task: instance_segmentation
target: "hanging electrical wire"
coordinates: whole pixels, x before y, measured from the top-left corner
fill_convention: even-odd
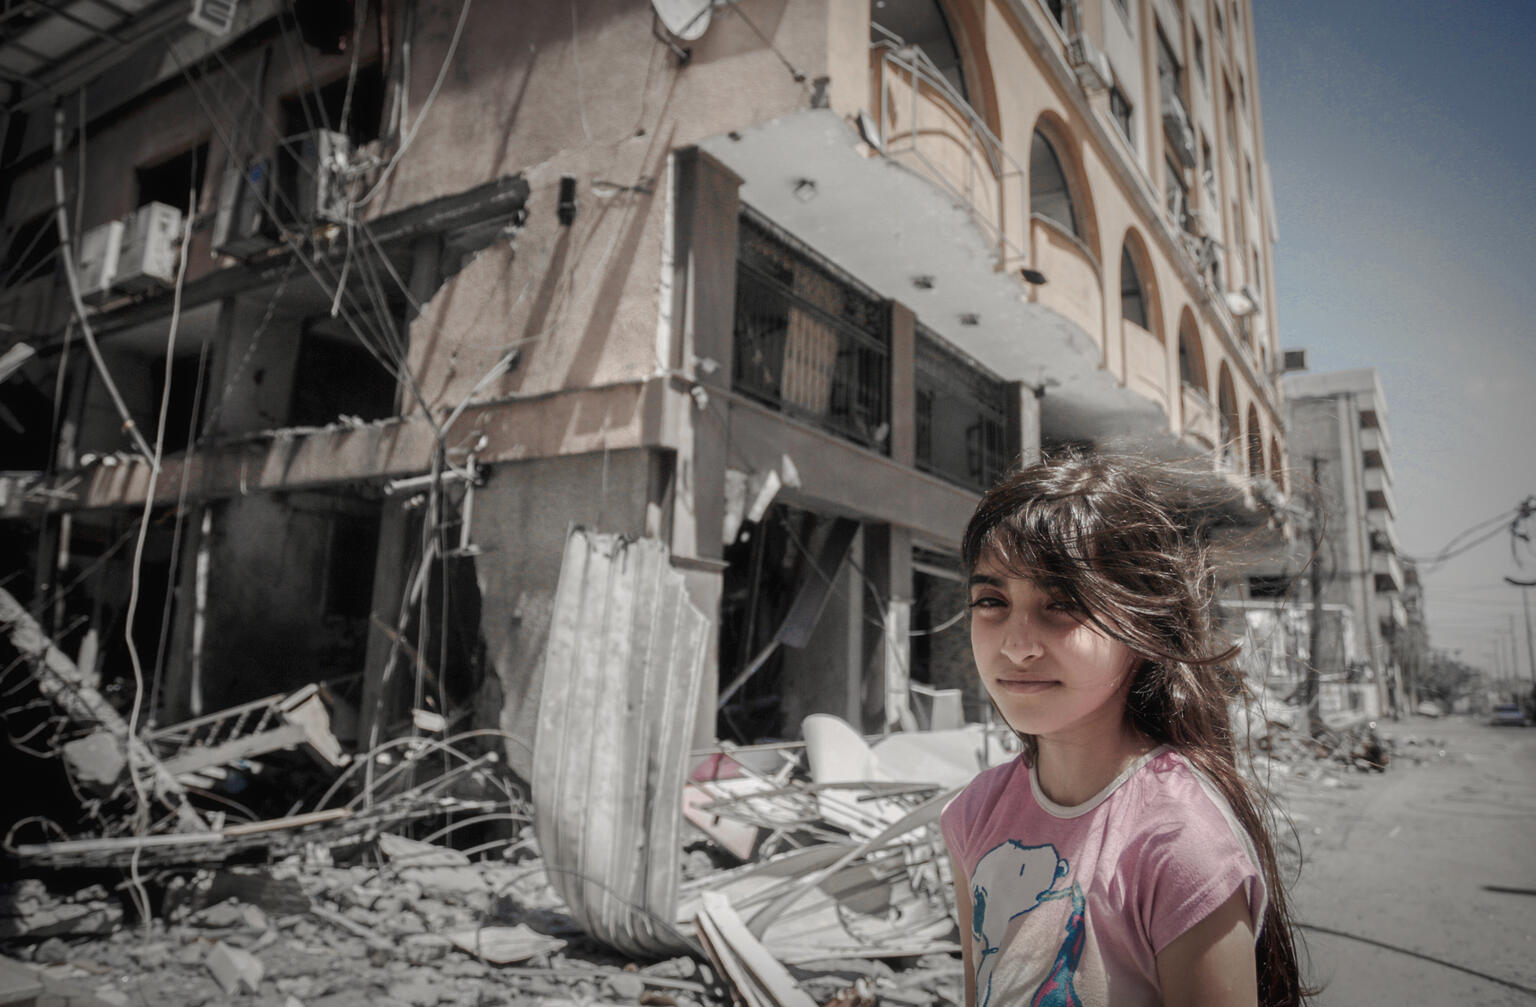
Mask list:
[[[467,20],[472,0],[462,0],[460,12],[442,64],[421,108],[392,156],[370,189],[355,205],[366,206],[377,196],[410,146],[440,90],[456,52]]]
[[[60,244],[60,254],[75,315],[96,370],[122,422],[122,430],[129,436],[138,452],[147,458],[151,455],[150,449],[132,417],[102,356],[81,296],[79,279],[74,262],[73,241],[66,206],[62,159],[65,143],[64,113],[61,105],[56,103],[54,111],[53,169],[55,194],[55,216]]]

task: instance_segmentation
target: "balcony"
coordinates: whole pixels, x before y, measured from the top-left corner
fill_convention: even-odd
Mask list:
[[[1378,469],[1383,471],[1389,483],[1395,484],[1395,474],[1392,467],[1389,443],[1379,428],[1366,428],[1359,431],[1363,465],[1368,469]]]
[[[1203,451],[1213,451],[1217,445],[1219,436],[1219,421],[1215,405],[1210,400],[1199,388],[1188,383],[1181,383],[1182,436]]]
[[[1030,257],[1035,267],[1049,277],[1049,284],[1035,288],[1036,302],[1072,322],[1102,348],[1104,304],[1098,276],[1098,264],[1082,241],[1054,221],[1040,215],[1033,215],[1030,228]]]
[[[892,39],[876,43],[870,50],[872,99],[871,106],[882,152],[941,186],[960,202],[993,243],[999,268],[1008,269],[1026,264],[1022,240],[1028,204],[1025,172],[976,113],[921,50]]]
[[[1389,625],[1394,633],[1407,625],[1407,610],[1398,594],[1390,593],[1379,593],[1374,596],[1372,603],[1373,613],[1384,637],[1387,636],[1386,629]]]
[[[1133,322],[1122,319],[1122,335],[1125,353],[1125,383],[1134,391],[1158,403],[1170,415],[1175,414],[1168,393],[1168,353],[1165,344],[1151,332]]]
[[[1401,564],[1397,556],[1389,551],[1373,551],[1371,555],[1370,565],[1375,584],[1375,589],[1378,594],[1395,594],[1401,592],[1403,581],[1403,574]]]
[[[1389,432],[1381,423],[1377,409],[1372,404],[1361,407],[1359,415],[1359,424],[1362,437],[1362,447],[1365,443],[1364,439],[1367,435],[1373,438],[1372,444],[1384,454],[1390,454],[1391,449]],[[1374,395],[1368,395],[1365,399],[1365,403],[1375,403]]]
[[[1367,507],[1372,510],[1381,510],[1394,519],[1396,514],[1395,499],[1391,489],[1390,481],[1381,469],[1365,469],[1364,474],[1364,483],[1366,494]]]

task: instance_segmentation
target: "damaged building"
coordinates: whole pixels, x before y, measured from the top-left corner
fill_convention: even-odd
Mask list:
[[[749,0],[717,6],[622,0],[560,4],[183,2],[24,5],[0,14],[4,178],[0,495],[6,590],[119,712],[152,730],[314,684],[326,698],[333,735],[351,752],[423,723],[503,732],[507,764],[530,779],[544,661],[565,542],[573,526],[662,543],[710,628],[693,740],[794,738],[807,714],[832,713],[868,732],[984,719],[987,706],[970,673],[957,538],[980,492],[1020,459],[1072,444],[1195,460],[1232,498],[1215,523],[1263,526],[1287,484],[1271,256],[1274,237],[1249,3],[1156,0]]]

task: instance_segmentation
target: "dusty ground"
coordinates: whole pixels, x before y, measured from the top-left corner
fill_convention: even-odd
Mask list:
[[[1536,728],[1491,728],[1478,719],[1454,717],[1442,719],[1417,718],[1380,728],[1395,743],[1396,757],[1387,773],[1342,775],[1335,786],[1304,781],[1282,783],[1302,840],[1303,863],[1294,901],[1300,921],[1353,936],[1345,937],[1315,929],[1302,931],[1312,959],[1311,979],[1326,984],[1321,1007],[1402,1007],[1419,1004],[1527,1005],[1536,1002],[1536,995],[1494,980],[1536,989]]]

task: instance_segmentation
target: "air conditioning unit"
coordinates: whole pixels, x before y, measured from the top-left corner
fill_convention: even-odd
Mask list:
[[[238,0],[193,0],[192,9],[187,18],[188,23],[212,35],[221,37],[229,34],[232,29],[238,9]]]
[[[275,205],[276,193],[272,160],[262,159],[251,162],[244,172],[226,181],[214,222],[213,247],[221,254],[246,258],[272,247],[280,241],[279,230],[269,211]]]
[[[293,224],[313,225],[325,222],[345,222],[348,213],[347,184],[347,167],[351,152],[347,135],[334,131],[319,129],[287,139],[284,143],[280,163],[279,187],[284,198],[280,203],[280,212]]]
[[[125,292],[138,293],[156,290],[174,283],[178,261],[182,222],[182,211],[165,203],[151,202],[140,207],[125,218],[114,287]]]
[[[118,272],[124,225],[123,221],[112,221],[90,229],[82,235],[78,248],[77,269],[81,298],[87,304],[98,305],[113,297],[112,286]]]
[[[1067,51],[1068,62],[1074,68],[1081,86],[1088,91],[1098,91],[1107,90],[1113,82],[1113,73],[1107,56],[1086,35],[1078,34],[1069,41]]]

